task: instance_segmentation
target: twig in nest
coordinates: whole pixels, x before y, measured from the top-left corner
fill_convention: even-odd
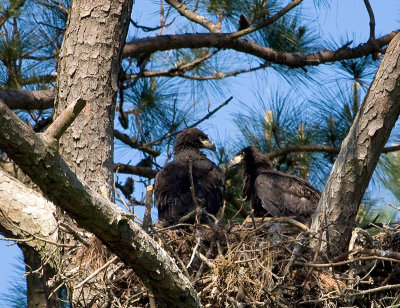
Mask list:
[[[59,222],[59,225],[64,228],[77,240],[85,246],[88,247],[90,247],[90,244],[80,235],[78,231],[75,230],[67,224],[63,222]]]
[[[192,160],[190,160],[189,163],[189,172],[190,184],[190,188],[192,200],[196,210],[196,222],[197,224],[200,223],[200,219],[199,214],[200,216],[201,209],[198,204],[196,199],[194,187],[193,172]]]
[[[197,242],[193,250],[193,252],[191,256],[190,260],[187,266],[185,267],[188,268],[189,268],[194,259],[194,257],[200,244],[201,240],[201,239],[199,236],[197,239]]]
[[[81,287],[90,280],[94,277],[99,273],[105,269],[111,264],[117,260],[118,258],[119,257],[115,256],[111,259],[101,267],[85,278],[84,280],[74,287],[74,289],[77,289]]]
[[[146,207],[144,216],[143,220],[143,224],[142,226],[144,230],[148,233],[152,223],[151,212],[152,203],[153,187],[152,185],[148,185],[146,189],[146,195],[145,200]]]
[[[196,255],[198,256],[200,260],[204,262],[208,267],[213,268],[214,268],[214,264],[207,258],[202,254],[200,252],[196,251]]]

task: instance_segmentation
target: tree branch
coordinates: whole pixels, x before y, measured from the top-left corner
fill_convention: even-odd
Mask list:
[[[0,99],[11,109],[23,109],[28,110],[37,109],[39,110],[46,109],[54,108],[55,90],[56,89],[52,88],[47,90],[32,91],[18,90],[10,90],[0,91]]]
[[[158,172],[157,170],[154,170],[150,168],[134,166],[125,164],[118,163],[114,165],[114,172],[122,173],[127,174],[133,174],[149,178],[155,178],[155,177]]]
[[[370,20],[370,24],[369,22],[370,28],[370,34],[369,41],[375,41],[375,20],[373,11],[371,6],[369,2],[369,0],[364,0],[364,3],[367,9]]]
[[[154,157],[156,157],[160,155],[160,151],[145,146],[141,143],[135,138],[132,138],[125,134],[117,130],[114,130],[114,137],[133,148],[140,150],[149,154],[153,156]]]
[[[76,176],[63,160],[59,154],[48,149],[48,144],[41,136],[36,134],[19,119],[4,103],[0,100],[0,146],[45,193],[54,203],[74,217],[80,226],[92,232],[108,246],[110,250],[134,270],[146,285],[154,291],[160,304],[171,307],[199,307],[199,302],[195,290],[173,261],[157,243],[153,240],[136,224],[126,217],[122,209],[103,197]]]
[[[62,135],[73,122],[78,115],[83,109],[86,105],[86,101],[82,99],[79,99],[69,105],[53,122],[47,129],[45,133],[45,136],[51,139],[59,140]]]
[[[362,57],[378,51],[389,43],[399,31],[394,31],[391,33],[376,39],[375,43],[369,42],[361,44],[354,48],[346,48],[330,51],[330,50],[302,55],[297,53],[280,52],[242,39],[232,39],[231,34],[217,33],[208,33],[204,34],[200,33],[176,35],[165,35],[134,40],[130,43],[126,44],[123,51],[123,57],[135,57],[142,53],[150,54],[154,52],[161,51],[184,48],[194,48],[213,47],[229,49],[253,55],[267,61],[277,64],[285,65],[292,68],[303,67],[309,65],[315,66],[320,64]]]
[[[371,85],[347,135],[342,144],[340,152],[335,162],[321,197],[317,208],[312,218],[311,231],[316,232],[324,228],[324,249],[330,257],[340,255],[346,249],[356,215],[362,198],[381,154],[400,113],[400,106],[397,101],[400,96],[400,34],[397,34],[390,44]],[[321,215],[325,207],[326,221],[321,221]],[[311,246],[315,248],[316,243],[314,239]]]
[[[252,27],[249,27],[245,29],[237,31],[231,34],[230,35],[231,39],[239,38],[240,37],[249,34],[265,27],[273,23],[286,14],[291,10],[300,4],[303,0],[293,0],[284,8],[278,12],[273,16],[272,17],[265,20]]]
[[[221,31],[220,30],[217,26],[213,24],[213,22],[202,16],[195,13],[187,8],[186,4],[173,0],[165,0],[168,4],[175,8],[181,15],[194,22],[204,27],[210,31],[211,32],[215,33],[219,33]]]
[[[298,146],[293,146],[284,148],[280,150],[270,152],[265,155],[270,159],[270,160],[281,156],[287,155],[291,153],[298,152],[323,152],[333,154],[339,154],[340,150],[340,148],[320,145],[296,145]],[[388,153],[398,151],[400,150],[400,145],[395,145],[397,146],[385,147],[382,151],[382,153]]]
[[[187,127],[185,128],[190,128],[194,127],[198,125],[202,122],[209,118],[224,106],[228,104],[231,101],[233,97],[230,97],[224,102],[216,108],[210,112],[205,116],[199,120]],[[146,142],[145,146],[149,146],[156,143],[168,138],[172,137],[180,133],[180,131],[175,131],[177,132],[170,133],[163,136],[147,143]]]

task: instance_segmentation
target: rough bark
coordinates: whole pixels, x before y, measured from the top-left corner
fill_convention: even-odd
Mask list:
[[[127,217],[121,208],[111,202],[92,189],[75,174],[67,165],[58,153],[56,145],[45,140],[42,135],[36,134],[21,121],[4,103],[0,101],[0,146],[43,191],[49,199],[66,211],[78,222],[79,226],[93,233],[100,239],[124,262],[131,267],[153,293],[160,306],[177,307],[195,307],[199,305],[197,295],[189,281],[181,272],[175,263],[158,244],[154,241],[136,224]]]
[[[55,108],[55,118],[71,103],[81,98],[87,102],[87,106],[60,140],[60,153],[72,169],[93,188],[100,192],[106,197],[113,201],[113,125],[114,111],[122,51],[129,23],[131,4],[130,0],[112,1],[106,0],[94,1],[73,1],[70,9],[69,18],[59,58],[58,67],[57,98]]]
[[[28,188],[21,182],[9,175],[0,168],[0,229],[1,233],[8,237],[22,239],[32,238],[29,241],[25,240],[24,244],[31,247],[44,258],[52,253],[56,247],[50,242],[57,242],[58,231],[58,225],[54,215],[56,210],[54,204],[44,198],[36,191]],[[55,254],[49,261],[50,266],[55,267],[59,260]],[[40,237],[40,240],[34,237]]]
[[[311,231],[318,232],[324,229],[322,240],[322,250],[327,251],[330,256],[335,256],[344,252],[351,234],[352,228],[360,203],[382,151],[389,137],[391,131],[400,113],[400,33],[392,41],[387,49],[386,54],[382,62],[367,94],[359,110],[347,136],[343,142],[340,152],[333,167],[321,198],[311,226]],[[313,246],[318,246],[317,239]]]

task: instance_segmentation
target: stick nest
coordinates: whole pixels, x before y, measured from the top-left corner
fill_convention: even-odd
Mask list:
[[[184,274],[188,276],[198,294],[203,307],[338,307],[342,306],[363,307],[385,307],[399,304],[400,274],[399,268],[400,254],[397,250],[400,242],[400,234],[394,230],[383,230],[374,236],[364,230],[356,228],[353,233],[349,251],[333,260],[328,260],[320,253],[316,256],[308,245],[312,234],[299,228],[292,220],[283,218],[263,220],[250,220],[240,224],[196,225],[182,224],[165,228],[159,225],[153,225],[151,235],[174,259]],[[104,295],[96,301],[99,307],[128,307],[151,307],[149,299],[152,295],[132,271],[121,262],[116,260],[86,283],[82,296],[90,289]],[[80,260],[80,274],[84,276],[93,273],[114,257],[98,240],[92,240],[92,246],[83,248],[77,256]]]

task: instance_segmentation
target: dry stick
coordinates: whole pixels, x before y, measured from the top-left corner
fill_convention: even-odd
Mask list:
[[[266,19],[266,20],[259,23],[252,27],[251,27],[231,33],[229,36],[231,39],[235,39],[253,32],[265,27],[271,24],[276,21],[287,13],[302,2],[304,0],[293,0],[285,7],[270,18]]]
[[[216,108],[210,112],[205,116],[199,120],[187,127],[187,128],[191,128],[196,126],[209,118],[223,107],[229,103],[233,98],[232,95],[231,97],[221,104]],[[143,145],[144,146],[146,147],[158,142],[159,142],[167,138],[169,138],[176,135],[180,133],[182,131],[177,131],[172,133],[166,134],[163,136],[152,141],[148,142]]]
[[[322,239],[323,233],[325,229],[324,225],[325,221],[326,213],[326,206],[324,205],[322,205],[321,224],[321,231],[320,229],[317,245],[316,250],[314,254],[314,256],[312,260],[312,263],[315,263],[317,260],[321,247],[322,243]],[[306,283],[307,283],[308,279],[310,278],[313,271],[313,268],[310,268],[307,274],[303,284]],[[328,245],[328,252],[329,250],[329,242]],[[326,233],[327,234],[328,234],[327,230]]]
[[[201,239],[199,236],[197,239],[197,242],[193,250],[193,252],[190,259],[188,264],[187,264],[186,268],[189,268],[194,259],[195,256],[198,248],[200,244],[201,240]]]
[[[86,105],[86,101],[80,98],[71,103],[56,119],[55,119],[53,123],[49,126],[44,134],[47,137],[51,139],[59,140],[62,135],[73,122],[85,106]]]
[[[90,244],[75,230],[71,227],[65,223],[63,222],[59,222],[59,225],[64,228],[77,240],[85,246],[88,247],[90,247]]]
[[[90,280],[94,277],[99,273],[105,269],[111,264],[119,258],[116,256],[115,256],[111,259],[101,267],[85,278],[84,280],[74,287],[74,289],[77,289],[81,287]]]
[[[322,302],[328,300],[336,299],[342,297],[356,297],[365,295],[378,292],[383,291],[394,289],[400,289],[400,284],[395,284],[397,285],[388,285],[375,288],[366,290],[359,291],[351,294],[347,294],[323,299],[313,300],[300,302],[299,304],[313,303],[317,303]],[[355,290],[349,289],[348,290],[349,292],[353,291]]]
[[[364,0],[364,3],[367,9],[370,20],[370,24],[369,22],[370,28],[370,34],[369,41],[375,41],[375,20],[373,11],[371,6],[369,2],[369,0]]]
[[[151,209],[153,201],[152,199],[153,191],[153,187],[152,185],[148,185],[146,189],[145,206],[145,212],[144,214],[142,228],[148,233],[149,233],[152,223],[151,213]]]
[[[190,184],[190,188],[192,200],[196,210],[196,223],[200,223],[199,213],[201,212],[201,209],[197,202],[195,194],[194,185],[193,175],[193,171],[192,160],[190,160],[189,163],[189,172]]]

